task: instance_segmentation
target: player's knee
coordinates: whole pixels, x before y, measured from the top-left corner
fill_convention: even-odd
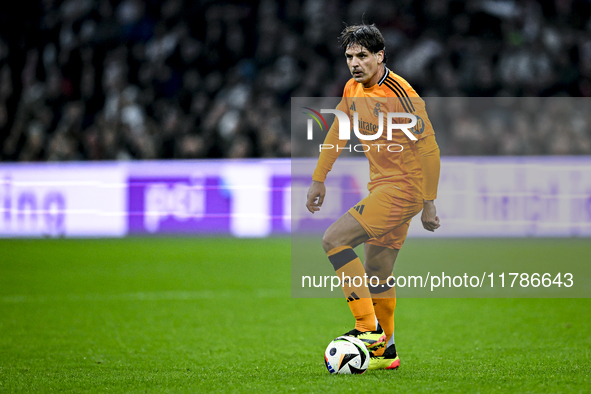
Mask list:
[[[331,250],[339,246],[330,235],[326,231],[322,239],[322,245],[325,252],[327,253]]]
[[[373,260],[367,260],[365,263],[365,269],[368,276],[379,276],[381,275],[384,268],[382,264],[381,265],[379,261]]]
[[[324,234],[322,240],[322,245],[326,253],[336,248],[347,244],[345,239],[337,232],[333,231],[329,227]]]

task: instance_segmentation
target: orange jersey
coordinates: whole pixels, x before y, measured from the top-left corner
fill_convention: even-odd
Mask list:
[[[355,126],[355,112],[357,116],[356,126],[359,132],[365,135],[375,135],[379,128],[379,116],[383,117],[383,131],[381,136],[373,141],[360,140],[370,165],[370,181],[367,188],[371,191],[380,185],[389,186],[392,194],[408,201],[422,202],[424,197],[423,188],[423,174],[417,141],[413,141],[398,128],[393,130],[391,139],[387,139],[387,112],[409,113],[417,116],[417,124],[410,131],[419,140],[435,134],[426,112],[424,102],[406,80],[386,68],[384,77],[376,84],[369,88],[364,88],[362,84],[350,79],[344,89],[343,98],[337,108],[349,115],[351,127]],[[312,180],[323,182],[342,149],[349,141],[339,139],[339,123],[336,117],[326,137],[325,144],[330,144],[340,149],[322,149]],[[397,118],[394,123],[409,123],[411,119]],[[429,199],[435,199],[436,185],[435,192],[429,191]],[[432,143],[436,145],[433,137]],[[439,175],[437,167],[437,180]]]

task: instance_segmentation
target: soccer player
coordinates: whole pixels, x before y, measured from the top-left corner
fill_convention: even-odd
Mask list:
[[[433,231],[441,226],[434,203],[437,193],[440,167],[439,150],[423,101],[409,83],[388,69],[385,64],[385,44],[381,32],[373,25],[362,24],[346,27],[339,37],[352,77],[345,86],[342,100],[336,108],[349,115],[351,122],[362,134],[374,135],[380,116],[384,116],[383,125],[385,131],[385,112],[405,112],[417,116],[418,123],[411,130],[414,140],[400,130],[395,129],[389,141],[385,132],[377,140],[368,142],[365,154],[370,164],[369,195],[345,213],[325,231],[322,241],[324,250],[339,277],[378,277],[379,283],[368,281],[357,287],[352,281],[341,284],[355,321],[355,328],[346,334],[361,339],[371,352],[369,369],[396,369],[400,363],[394,341],[394,312],[396,304],[393,269],[396,258],[405,240],[412,217],[422,211],[421,220],[425,230]],[[339,154],[349,141],[339,139],[339,121],[336,117],[324,141],[326,147],[332,145],[336,149],[322,149],[307,196],[307,208],[312,213],[320,210],[326,193],[324,182]],[[353,248],[364,242],[365,266],[361,263]],[[399,123],[407,123],[410,119],[396,118]],[[395,149],[386,149],[391,144]]]

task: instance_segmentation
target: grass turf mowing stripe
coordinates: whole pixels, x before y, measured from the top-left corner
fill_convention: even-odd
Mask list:
[[[286,291],[278,289],[256,289],[252,291],[234,291],[230,290],[214,291],[178,291],[156,292],[141,292],[118,294],[74,294],[59,296],[53,296],[49,295],[41,296],[22,295],[4,296],[0,297],[0,303],[32,303],[55,302],[106,301],[159,301],[190,300],[249,297],[250,298],[273,298],[284,297],[290,295]]]

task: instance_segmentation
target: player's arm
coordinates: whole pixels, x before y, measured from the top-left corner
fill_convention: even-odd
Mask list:
[[[423,190],[424,206],[421,218],[424,228],[429,231],[433,231],[440,227],[440,222],[436,212],[436,208],[434,202],[437,196],[437,190],[440,172],[440,151],[435,139],[435,135],[429,135],[417,140],[416,145],[419,153],[423,177]]]
[[[326,193],[324,182],[328,174],[343,148],[348,141],[339,139],[339,127],[338,118],[336,117],[325,138],[316,167],[312,177],[313,181],[308,192],[306,206],[308,210],[312,213],[320,210]],[[344,98],[336,108],[345,112],[347,107]]]

